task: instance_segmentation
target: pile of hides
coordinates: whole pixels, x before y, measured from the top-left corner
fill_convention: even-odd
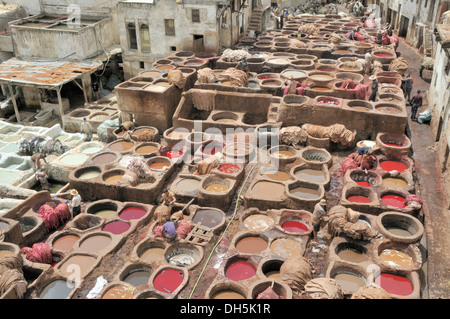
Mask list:
[[[22,268],[9,268],[4,265],[0,265],[0,296],[4,295],[12,286],[16,296],[20,299],[22,299],[27,289],[28,284],[21,269]]]
[[[366,19],[364,22],[363,27],[366,28],[377,28],[378,26],[378,24],[375,19]]]
[[[334,32],[333,33],[329,35],[328,40],[329,43],[339,44],[341,42],[342,38],[340,35]]]
[[[178,238],[183,239],[185,239],[187,236],[191,231],[193,227],[193,223],[191,221],[183,219],[184,220],[179,221],[177,227],[176,231],[177,231]]]
[[[416,195],[412,194],[410,194],[405,198],[404,203],[405,206],[411,207],[415,209],[419,209],[422,207],[423,203],[423,202],[422,198]]]
[[[277,279],[282,282],[286,284],[295,292],[302,292],[305,286],[313,277],[314,269],[311,261],[302,256],[298,255],[293,255],[281,265],[279,275]]]
[[[356,99],[365,100],[365,98],[369,88],[369,86],[364,84],[359,83],[359,84],[356,85],[355,90],[355,97]]]
[[[174,84],[176,86],[180,89],[183,89],[185,85],[186,81],[186,78],[183,73],[179,70],[172,70],[168,72],[167,79],[170,84]]]
[[[25,258],[30,261],[33,262],[41,263],[46,264],[51,264],[53,260],[51,249],[49,245],[45,243],[35,243],[31,248],[29,247],[23,247],[20,251],[21,254],[25,255]]]
[[[379,233],[368,225],[366,222],[359,221],[360,213],[353,210],[340,205],[337,205],[330,209],[327,215],[327,232],[334,237],[339,235],[344,234],[353,239],[358,240],[370,240],[377,237]]]
[[[166,219],[166,217],[170,217],[171,215],[171,207],[163,204],[161,205],[160,205],[156,208],[154,213],[155,219],[157,223],[162,225],[165,223]]]
[[[425,56],[422,61],[422,65],[425,69],[432,70],[433,70],[434,64],[434,59],[430,57]]]
[[[231,86],[236,87],[247,87],[248,85],[248,76],[246,72],[235,68],[229,68],[222,72],[221,76],[224,80],[229,81]]]
[[[314,35],[318,34],[319,30],[315,25],[314,23],[309,23],[307,24],[302,25],[298,28],[298,32],[303,34],[310,35]]]
[[[400,57],[391,61],[391,62],[389,65],[389,71],[394,71],[399,73],[403,76],[408,69],[409,67],[408,61],[403,57]]]
[[[304,81],[302,81],[298,87],[297,85],[296,93],[297,91],[297,95],[304,95],[306,91],[306,88],[310,87],[309,86],[306,80]]]
[[[322,278],[315,278],[309,281],[305,286],[305,290],[304,295],[309,299],[344,299],[344,294],[340,285],[336,283],[336,280],[332,278],[326,278],[320,277]]]
[[[353,36],[354,41],[364,41],[366,39],[365,35],[359,32],[354,32],[354,38]],[[347,38],[348,38],[351,32],[347,32],[344,36]]]
[[[384,289],[380,287],[369,286],[365,286],[360,288],[354,293],[353,294],[350,299],[392,299],[391,295],[384,290]]]
[[[233,50],[228,48],[222,53],[222,57],[224,61],[229,62],[237,62],[241,60],[243,58],[249,58],[252,56],[251,55],[248,51],[244,50]]]
[[[297,39],[290,39],[290,46],[294,48],[305,48],[307,46],[306,43]]]
[[[383,70],[383,66],[381,62],[375,60],[372,65],[373,73],[375,74],[379,72],[382,72]]]
[[[281,144],[291,145],[295,146],[296,145],[301,145],[307,142],[307,134],[305,130],[297,126],[287,126],[289,127],[284,127],[280,129],[279,138]]]
[[[357,83],[355,83],[352,79],[348,79],[344,81],[343,81],[341,85],[337,88],[348,90],[352,90],[356,88]]]
[[[351,68],[360,68],[361,66],[356,60],[356,59],[353,61],[346,61],[341,64],[340,67]]]
[[[197,91],[193,94],[192,95],[192,101],[195,108],[202,111],[210,111],[214,109],[215,107],[215,101],[216,91],[206,90],[200,90],[202,91]]]
[[[197,79],[199,83],[209,84],[210,83],[214,83],[218,80],[217,79],[216,75],[211,68],[203,68],[197,71]]]
[[[205,175],[210,174],[211,170],[219,165],[218,164],[217,160],[219,159],[215,156],[211,156],[204,159],[197,163],[196,168],[196,173],[199,175]]]
[[[148,164],[142,159],[141,158],[133,157],[127,166],[127,170],[131,171],[137,175],[139,179],[144,179],[148,178],[151,174],[151,171]]]
[[[342,124],[334,124],[330,126],[326,126],[314,125],[305,124],[303,127],[310,136],[317,138],[329,138],[332,143],[340,144],[344,147],[348,147],[353,146],[355,141],[356,133],[349,130]]]
[[[39,209],[37,216],[43,219],[44,224],[47,230],[57,229],[58,227],[71,218],[71,214],[69,209],[67,203],[64,202],[59,204],[53,208],[51,205],[47,204],[42,205]]]
[[[371,155],[352,153],[345,159],[341,167],[343,176],[348,169],[356,168],[360,168],[364,170],[367,169],[367,170],[374,169],[377,163],[375,162],[377,161],[375,156]]]

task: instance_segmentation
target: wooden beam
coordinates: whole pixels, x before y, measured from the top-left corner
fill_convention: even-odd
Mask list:
[[[80,79],[82,83],[83,84],[79,84],[76,79],[73,81],[82,91],[84,96],[85,102],[86,103],[88,103],[88,99],[87,94],[85,88],[84,82],[82,78]]]
[[[62,124],[62,128],[64,131],[65,127],[64,112],[64,110],[63,103],[61,95],[61,92],[62,86],[60,86],[55,89],[57,94],[59,107]]]
[[[15,98],[12,85],[10,84],[12,83],[8,83],[8,85],[10,96],[12,100],[16,116],[17,122],[20,123],[21,121],[20,115],[16,99]]]

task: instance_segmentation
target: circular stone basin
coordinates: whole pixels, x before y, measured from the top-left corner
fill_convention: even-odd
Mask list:
[[[219,123],[231,123],[235,122],[238,118],[238,115],[234,113],[228,112],[221,112],[216,114],[215,113],[212,117],[212,120]]]
[[[132,286],[126,286],[118,284],[106,290],[103,294],[101,298],[102,299],[133,299],[133,291],[134,287]]]
[[[213,193],[219,192],[223,192],[227,191],[229,187],[221,183],[212,183],[204,187],[205,190],[209,192],[215,192]]]
[[[143,208],[137,207],[126,207],[119,213],[119,217],[122,219],[127,220],[140,219],[146,215],[147,214],[147,210]]]
[[[84,154],[93,154],[98,152],[102,150],[103,148],[103,146],[99,144],[95,143],[89,143],[91,144],[87,144],[80,148],[80,151]]]
[[[179,191],[189,193],[196,192],[199,188],[201,186],[201,182],[195,179],[185,178],[183,179],[181,179],[175,186]]]
[[[161,156],[163,156],[171,159],[175,159],[181,157],[183,155],[183,151],[179,150],[175,150],[171,149],[170,150],[166,150],[161,153]]]
[[[97,155],[92,158],[92,162],[97,165],[105,165],[113,163],[117,158],[117,155],[113,153],[109,152],[105,152]]]
[[[134,130],[131,135],[132,139],[136,141],[149,142],[151,141],[153,137],[157,134],[157,132],[156,128],[145,127],[141,127]]]
[[[405,197],[401,196],[402,195],[390,194],[389,193],[381,196],[381,201],[385,204],[389,206],[397,207],[398,208],[402,208],[406,207],[405,203],[404,205]]]
[[[338,105],[340,104],[340,100],[336,98],[327,96],[328,97],[318,97],[314,100],[319,104],[324,105],[329,105],[333,106],[334,105]]]
[[[285,150],[281,150],[277,151],[271,152],[271,156],[278,158],[282,158],[282,159],[294,157],[296,155],[293,152]]]
[[[193,248],[184,246],[186,247],[179,247],[171,249],[172,248],[171,246],[167,252],[165,257],[168,263],[179,267],[187,267],[195,264],[198,260],[200,256],[198,254]]]
[[[305,79],[307,75],[303,72],[298,70],[285,70],[280,74],[286,78],[290,78],[292,76],[294,80],[300,80]]]
[[[350,174],[350,178],[358,184],[358,185],[366,187],[370,187],[378,185],[377,177],[379,177],[373,173],[369,172],[367,174],[363,171],[352,171]]]
[[[331,158],[330,154],[328,152],[318,149],[307,149],[309,150],[304,150],[302,153],[302,158],[305,160],[309,162],[316,163],[324,163],[328,162]]]
[[[81,118],[82,117],[86,117],[90,115],[90,111],[88,110],[81,109],[79,110],[75,110],[72,112],[70,114],[71,117]]]
[[[158,77],[162,75],[162,73],[158,71],[154,71],[150,70],[149,71],[145,71],[140,73],[139,75],[143,77],[148,77],[153,78]]]
[[[408,185],[408,184],[403,178],[397,177],[384,177],[382,180],[382,185],[387,188],[397,188],[402,189],[407,187]]]
[[[397,268],[408,269],[413,267],[414,265],[414,261],[412,257],[406,253],[402,251],[394,249],[383,249],[379,255],[380,259],[384,262],[393,267]]]
[[[238,260],[231,262],[225,269],[225,276],[229,279],[235,281],[239,281],[251,278],[252,277],[256,274],[256,268],[250,263],[244,260]]]
[[[392,114],[397,114],[402,112],[402,110],[398,107],[393,105],[385,104],[380,104],[375,106],[376,110],[383,113]]]
[[[393,54],[392,54],[388,52],[376,52],[372,54],[375,55],[373,56],[384,58],[392,58],[394,57]]]
[[[309,230],[308,226],[302,221],[300,220],[287,220],[289,221],[285,221],[281,226],[286,232],[295,233],[301,233],[308,232]]]
[[[354,263],[358,263],[365,262],[369,260],[369,258],[367,254],[367,249],[360,245],[354,243],[346,242],[342,242],[344,243],[339,243],[336,248],[336,255],[341,259],[348,262]]]
[[[414,289],[413,285],[409,279],[403,276],[393,274],[389,273],[384,273],[382,272],[379,276],[375,277],[374,282],[389,293],[391,294],[403,296],[407,296],[413,293]]]
[[[117,184],[117,183],[125,174],[125,172],[121,170],[114,170],[109,172],[108,172],[103,175],[103,179],[105,183],[110,184]]]
[[[308,99],[306,97],[302,96],[288,94],[288,95],[283,96],[283,101],[284,103],[289,105],[290,104],[301,104],[305,103]]]
[[[342,49],[338,50],[332,51],[333,54],[342,55],[351,54],[352,52],[351,50],[347,50]]]
[[[327,74],[317,73],[312,73],[314,74],[309,74],[308,76],[311,80],[316,81],[322,82],[326,82],[330,81],[334,79],[333,77]]]
[[[150,247],[146,249],[140,254],[139,258],[145,262],[149,262],[160,261],[164,259],[165,249],[162,247],[153,246],[155,247]]]
[[[62,273],[67,276],[72,275],[74,267],[79,271],[78,275],[82,276],[86,275],[92,266],[93,266],[97,259],[93,256],[80,254],[73,254],[64,261],[61,262],[59,268]]]
[[[230,289],[223,289],[216,292],[212,295],[211,299],[246,299],[246,297],[242,294],[234,290]]]
[[[295,177],[301,180],[309,182],[321,184],[326,182],[327,181],[327,177],[325,173],[322,169],[317,169],[309,168],[305,167],[307,168],[301,168],[294,171],[294,172]]]
[[[401,213],[385,212],[378,216],[377,220],[378,228],[386,237],[391,237],[394,241],[405,242],[414,242],[418,240],[422,236],[423,232],[423,226],[420,221],[413,217],[406,214]]]
[[[88,180],[93,179],[97,177],[101,174],[101,169],[98,167],[86,167],[88,168],[84,168],[77,170],[76,174],[75,172],[75,177],[81,180]]]
[[[290,174],[287,173],[282,171],[270,170],[268,170],[263,173],[263,177],[276,181],[286,181],[291,180],[291,178]]]
[[[257,197],[261,199],[272,200],[279,200],[284,194],[285,188],[283,184],[275,183],[276,182],[261,181],[257,181],[253,186],[251,190],[253,194]]]
[[[404,163],[400,161],[386,160],[384,160],[379,162],[379,164],[382,169],[386,171],[391,171],[396,170],[394,171],[402,172],[408,169],[408,166]]]
[[[122,140],[111,143],[111,144],[108,145],[108,149],[112,150],[110,151],[124,152],[129,150],[135,145],[133,144],[135,143],[123,140]]]
[[[63,235],[58,237],[57,239],[53,241],[52,246],[53,249],[56,249],[62,251],[69,251],[73,248],[75,244],[79,239],[80,237],[76,235],[68,234],[67,235]]]
[[[124,233],[129,230],[130,226],[130,224],[126,222],[122,221],[111,221],[113,222],[109,222],[102,227],[102,231],[108,232],[118,235]]]
[[[37,226],[37,222],[36,218],[25,216],[24,216],[19,219],[19,223],[20,227],[22,233],[26,233],[30,231],[36,227]]]
[[[257,236],[245,236],[238,240],[235,245],[236,249],[241,253],[248,254],[257,254],[265,250],[268,246],[268,244],[266,240],[261,237]]]
[[[223,164],[219,166],[218,169],[220,172],[228,174],[235,174],[239,172],[241,170],[239,166],[232,164]]]
[[[222,223],[224,217],[220,211],[215,209],[197,209],[192,219],[193,223],[197,224],[201,223],[202,226],[207,226],[205,227],[213,228],[217,226]]]
[[[273,227],[275,223],[273,219],[269,216],[264,214],[252,214],[245,218],[243,222],[246,227],[251,231],[262,232]]]
[[[152,144],[144,144],[144,145],[137,147],[135,151],[139,154],[149,154],[157,152],[159,149],[160,148],[156,145]]]
[[[105,203],[100,203],[94,204],[87,209],[87,213],[95,215],[104,218],[109,218],[114,217],[117,211],[117,205],[111,202],[103,202]]]
[[[262,264],[260,269],[264,276],[270,279],[274,279],[278,278],[283,261],[278,259],[271,259],[266,261]]]
[[[60,160],[61,163],[67,165],[75,166],[79,166],[86,162],[86,160],[90,157],[84,154],[66,154],[68,155],[64,155]]]
[[[261,83],[262,86],[276,87],[280,87],[282,86],[282,82],[274,79],[269,79],[267,80],[263,80]]]
[[[293,187],[289,189],[290,194],[294,196],[298,197],[302,199],[312,200],[320,198],[321,194],[319,187],[315,187],[314,188],[315,184],[305,185],[306,184],[302,185],[294,186]]]
[[[347,200],[348,201],[354,203],[371,203],[372,201],[368,196],[362,195],[351,195],[346,198]]]
[[[170,164],[165,162],[153,162],[149,164],[149,168],[151,169],[158,170],[165,170],[165,169],[170,167]]]
[[[159,65],[154,68],[157,70],[164,71],[168,71],[176,68],[176,66],[172,65],[168,64],[170,65]]]
[[[359,288],[363,287],[367,285],[365,278],[360,274],[356,272],[349,270],[340,270],[342,271],[338,271],[331,277],[334,278],[337,284],[341,286],[343,290],[352,293],[354,293],[359,290]]]
[[[372,107],[372,105],[368,102],[361,100],[352,100],[354,101],[349,101],[347,104],[352,110],[368,112],[369,111],[371,111]]]
[[[93,234],[83,239],[79,246],[83,251],[94,253],[100,252],[102,250],[108,247],[112,241],[111,237],[105,234]]]
[[[73,289],[67,284],[67,279],[54,279],[47,283],[42,289],[39,293],[38,298],[41,299],[65,299],[69,296]]]
[[[151,275],[152,272],[150,270],[142,268],[138,268],[131,271],[124,276],[122,280],[123,281],[135,287],[136,287],[147,284]]]
[[[301,242],[293,239],[287,238],[277,238],[271,242],[270,247],[271,251],[276,254],[282,257],[287,258],[288,258],[294,255],[301,255],[303,249],[302,246]]]
[[[182,283],[184,279],[184,273],[179,270],[171,268],[165,268],[157,274],[153,280],[153,287],[159,291],[165,293],[171,293],[175,291]]]

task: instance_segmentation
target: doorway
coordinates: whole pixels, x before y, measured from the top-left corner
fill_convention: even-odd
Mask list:
[[[409,23],[409,19],[404,16],[401,16],[400,22],[398,35],[401,37],[406,37],[408,30]]]
[[[193,35],[193,51],[198,53],[199,52],[204,52],[204,36],[202,35]]]

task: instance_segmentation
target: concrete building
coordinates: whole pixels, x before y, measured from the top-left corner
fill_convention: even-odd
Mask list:
[[[13,4],[14,5],[0,5],[0,62],[7,60],[13,56],[13,48],[10,33],[9,26],[9,22],[13,21],[19,18],[23,18],[27,16],[25,9],[22,6]]]
[[[192,51],[198,53],[216,53],[227,47],[232,47],[247,29],[252,14],[252,10],[266,1],[269,6],[269,1],[249,0],[164,0],[125,0],[119,2],[117,6],[117,16],[121,47],[123,52],[123,67],[126,80],[145,70],[151,69],[153,62],[176,51]]]

